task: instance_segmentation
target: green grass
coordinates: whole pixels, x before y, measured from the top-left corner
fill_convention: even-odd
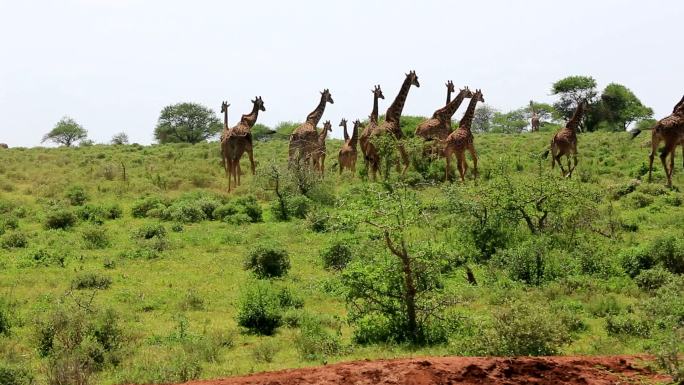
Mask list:
[[[273,240],[287,250],[291,260],[290,272],[281,282],[294,287],[304,298],[303,312],[319,316],[330,331],[340,328],[342,352],[325,360],[331,362],[356,359],[469,353],[457,336],[446,344],[429,347],[398,345],[357,345],[352,342],[353,325],[347,324],[345,299],[328,288],[337,285],[339,273],[324,269],[320,254],[337,234],[312,232],[301,219],[275,223],[268,209],[272,197],[252,175],[244,175],[241,186],[229,196],[255,194],[264,210],[264,222],[238,225],[217,221],[185,223],[181,232],[172,231],[172,222],[164,221],[170,246],[156,259],[130,258],[131,251],[137,247],[131,231],[158,219],[132,217],[130,208],[139,197],[149,194],[173,199],[192,191],[202,190],[226,196],[227,183],[220,161],[217,142],[196,145],[96,146],[80,148],[19,148],[0,151],[0,211],[5,218],[14,217],[28,242],[25,248],[0,248],[0,296],[9,305],[12,327],[9,336],[0,336],[0,355],[43,378],[45,359],[38,357],[35,340],[35,320],[56,302],[87,294],[72,292],[72,281],[91,272],[112,280],[108,288],[96,291],[92,301],[95,308],[112,308],[119,314],[125,337],[121,362],[96,374],[95,382],[104,384],[176,379],[159,366],[174,364],[168,359],[177,345],[153,342],[175,333],[181,319],[187,319],[190,334],[210,336],[229,335],[233,342],[219,348],[215,359],[199,362],[201,379],[320,364],[322,360],[305,361],[295,349],[298,328],[281,327],[272,338],[241,333],[235,319],[239,291],[254,278],[243,267],[244,259],[254,243]],[[447,275],[446,286],[457,301],[451,310],[465,314],[473,320],[489,320],[506,295],[542,305],[574,300],[583,310],[578,314],[587,327],[576,333],[571,343],[562,347],[563,354],[627,354],[645,352],[649,338],[608,335],[600,308],[602,299],[610,295],[625,313],[649,296],[637,288],[633,280],[620,272],[607,277],[582,275],[578,286],[561,279],[536,287],[510,281],[505,274],[484,263],[471,266],[481,282],[476,288],[466,284],[462,268]],[[684,194],[664,188],[665,177],[659,162],[654,166],[654,184],[640,183],[634,192],[615,200],[618,191],[643,175],[649,149],[640,146],[646,138],[630,141],[628,134],[592,133],[579,135],[579,164],[574,177],[584,185],[602,191],[600,208],[612,206],[616,216],[639,227],[634,231],[621,231],[618,242],[602,241],[614,266],[621,249],[650,242],[663,233],[683,235]],[[516,135],[488,134],[476,135],[481,181],[466,180],[465,195],[473,185],[487,183],[487,178],[502,162],[524,177],[534,178],[540,166],[537,157],[549,143],[551,132]],[[47,230],[43,223],[56,204],[70,208],[66,193],[73,186],[82,186],[88,198],[85,204],[122,206],[123,218],[103,221],[108,243],[96,248],[84,240],[83,231],[91,225],[82,220],[68,230]],[[259,175],[270,162],[286,163],[287,141],[258,142],[255,149]],[[344,196],[363,183],[362,178],[327,170],[326,178],[336,196]],[[418,195],[428,200],[441,195],[442,181],[417,187]],[[64,257],[63,268],[58,261],[36,262],[32,257],[40,248]],[[415,238],[450,237],[448,227],[436,234],[415,230]],[[335,164],[340,141],[328,143],[328,165]],[[675,186],[684,186],[679,157],[673,181]],[[201,306],[187,306],[188,296],[200,298]],[[647,202],[634,202],[637,193],[648,196]],[[249,170],[248,161],[243,159],[242,170]],[[544,161],[540,167],[549,168],[551,161]]]

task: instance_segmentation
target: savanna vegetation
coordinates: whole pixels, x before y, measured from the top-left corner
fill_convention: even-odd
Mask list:
[[[684,193],[664,187],[663,169],[654,168],[654,183],[646,183],[648,149],[624,132],[589,132],[579,135],[580,163],[572,179],[564,178],[540,157],[557,125],[550,121],[535,133],[505,134],[517,130],[480,128],[476,138],[481,176],[464,182],[444,182],[444,160],[424,158],[419,140],[407,139],[413,165],[408,172],[371,184],[359,158],[358,175],[338,174],[333,160],[323,178],[302,167],[287,165],[287,135],[296,124],[283,123],[273,131],[264,126],[255,147],[256,176],[245,175],[241,186],[228,195],[218,144],[200,139],[214,131],[217,122],[196,108],[198,126],[161,118],[156,133],[168,143],[149,146],[130,144],[119,134],[110,145],[32,149],[16,148],[0,152],[0,375],[3,384],[93,384],[168,383],[355,359],[426,355],[520,355],[653,353],[670,373],[680,373],[684,336]],[[480,121],[501,128],[520,117],[487,110]],[[410,136],[422,117],[404,117],[401,128]],[[568,95],[590,84],[582,80],[558,88]],[[593,103],[613,103],[610,95],[626,93],[614,86]],[[537,104],[536,112],[562,115],[562,109]],[[611,124],[624,126],[634,115],[611,116]],[[328,154],[337,154],[341,141],[330,140]],[[677,171],[673,185],[684,186],[684,178]],[[175,143],[186,136],[198,144]]]

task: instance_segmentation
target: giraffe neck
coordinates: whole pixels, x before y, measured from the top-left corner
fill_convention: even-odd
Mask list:
[[[224,112],[224,129],[228,130],[228,111],[226,107],[226,110]]]
[[[459,123],[459,129],[463,129],[469,131],[470,131],[471,126],[474,115],[475,107],[479,98],[479,93],[476,93],[471,99],[467,109],[463,117]]]
[[[253,109],[250,113],[246,115],[242,115],[241,122],[245,124],[250,128],[252,128],[256,122],[258,117],[259,110],[258,106],[254,103]]]
[[[320,145],[324,145],[327,137],[328,131],[328,129],[324,127],[323,127],[322,131],[319,135],[319,143]]]
[[[306,122],[311,124],[315,127],[319,122],[324,112],[326,104],[326,96],[322,93],[319,103],[315,109],[306,117]]]
[[[349,141],[349,146],[354,149],[356,149],[358,138],[358,129],[355,124],[353,127],[353,131],[351,137]]]
[[[403,108],[409,92],[411,85],[411,77],[407,76],[400,89],[398,94],[393,102],[388,109],[386,113],[385,120],[389,122],[399,123]]]
[[[573,131],[576,131],[579,126],[584,110],[584,103],[580,102],[572,117],[568,122],[565,127]]]
[[[465,98],[465,93],[459,92],[454,100],[450,102],[444,107],[435,113],[435,117],[440,117],[446,120],[450,120],[455,112],[460,106]]]
[[[445,105],[450,103],[451,101],[451,91],[449,88],[447,91],[446,101]]]
[[[378,100],[379,98],[377,94],[374,94],[373,108],[370,117],[370,121],[373,123],[377,124],[378,120]]]
[[[347,124],[345,121],[343,124],[343,133],[345,140],[349,140],[349,136],[347,128]]]

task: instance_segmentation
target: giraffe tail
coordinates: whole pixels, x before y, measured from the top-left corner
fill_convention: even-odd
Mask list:
[[[542,154],[543,155],[541,155],[543,159],[547,159],[548,156],[550,152],[550,149],[546,149]]]
[[[641,130],[639,129],[634,129],[629,131],[631,135],[630,139],[633,139],[637,137],[641,132]]]

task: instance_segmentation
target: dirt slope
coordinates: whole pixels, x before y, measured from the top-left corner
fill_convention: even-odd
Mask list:
[[[381,384],[401,385],[456,384],[491,384],[495,385],[536,384],[554,385],[563,384],[594,384],[598,385],[621,384],[664,383],[670,378],[655,373],[647,369],[642,357],[628,356],[567,356],[555,357],[482,358],[476,357],[428,357],[424,358],[351,362],[312,368],[296,369],[255,374],[254,375],[188,383],[194,385],[257,385],[346,384],[362,385]]]

